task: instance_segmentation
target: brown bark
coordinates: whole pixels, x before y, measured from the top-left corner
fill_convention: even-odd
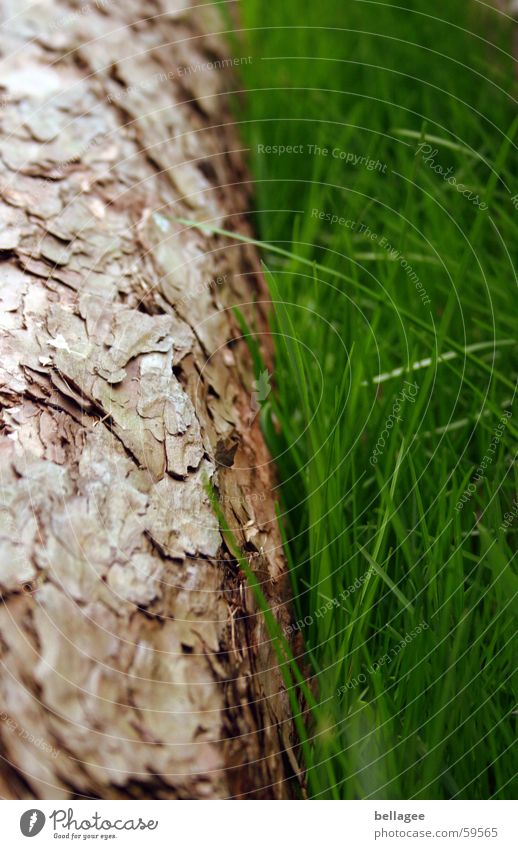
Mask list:
[[[223,29],[210,5],[192,12],[181,2],[35,3],[23,14],[18,1],[2,0],[0,237],[1,357],[0,654],[0,793],[6,798],[158,798],[285,797],[289,792],[293,738],[288,703],[272,646],[244,579],[225,546],[204,488],[204,476],[211,478],[229,522],[257,572],[281,622],[286,620],[287,581],[274,515],[271,465],[256,420],[248,427],[252,388],[251,366],[230,307],[266,299],[254,251],[177,225],[176,217],[194,218],[245,232],[248,190],[237,138],[221,93],[228,82],[225,69],[206,65],[225,53],[216,31]],[[264,332],[266,325],[259,306],[253,319]],[[222,446],[237,446],[233,462]]]

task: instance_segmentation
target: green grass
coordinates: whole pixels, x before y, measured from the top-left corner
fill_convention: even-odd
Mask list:
[[[516,254],[518,209],[514,208],[517,131],[510,23],[478,2],[456,0],[434,4],[413,0],[403,10],[384,2],[265,3],[246,0],[241,5],[243,31],[234,33],[240,52],[254,58],[240,69],[247,95],[233,104],[257,189],[252,219],[262,251],[274,307],[271,323],[276,349],[272,396],[260,411],[281,484],[276,492],[293,587],[294,622],[305,620],[299,666],[309,662],[315,702],[300,752],[310,798],[511,798],[517,679],[513,660],[517,580],[513,565],[518,519],[499,529],[516,496],[516,425],[503,414],[512,410],[516,380]],[[376,171],[332,156],[333,148],[381,162]],[[261,154],[259,145],[303,145],[303,154]],[[466,187],[464,195],[430,168],[437,166]],[[420,142],[437,150],[431,163],[415,153]],[[308,144],[329,149],[328,156],[308,153]],[[489,207],[481,210],[472,200],[475,195]],[[356,226],[330,221],[333,214]]]

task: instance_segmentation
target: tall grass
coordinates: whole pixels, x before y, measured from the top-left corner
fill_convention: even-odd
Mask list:
[[[516,381],[516,274],[514,262],[518,234],[516,200],[516,105],[510,22],[479,2],[411,2],[408,9],[380,1],[263,4],[260,0],[243,0],[242,29],[234,35],[254,61],[240,68],[247,95],[234,103],[256,185],[254,220],[274,304],[272,331],[275,342],[274,397],[265,404],[260,418],[278,469],[280,514],[293,586],[293,635],[301,632],[304,658],[310,665],[317,703],[302,754],[311,798],[505,798],[512,794],[516,680],[513,658],[517,580],[513,565],[518,517],[504,519],[516,499],[516,427],[511,417]],[[274,146],[296,146],[296,152],[274,153]]]

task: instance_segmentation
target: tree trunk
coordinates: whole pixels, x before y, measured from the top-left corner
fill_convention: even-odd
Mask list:
[[[20,13],[20,1],[2,0],[0,191],[1,403],[0,617],[2,673],[0,683],[0,793],[7,798],[163,798],[284,797],[290,794],[293,734],[287,698],[269,637],[242,575],[224,543],[203,482],[211,479],[228,521],[256,571],[281,623],[287,621],[287,580],[273,508],[274,480],[257,419],[251,422],[252,372],[245,342],[241,338],[230,306],[268,300],[253,250],[176,224],[177,217],[205,220],[245,233],[248,189],[238,142],[221,93],[228,79],[221,38],[210,34],[224,29],[210,5],[193,12],[180,0],[33,4]],[[267,333],[262,305],[254,308],[254,327]]]

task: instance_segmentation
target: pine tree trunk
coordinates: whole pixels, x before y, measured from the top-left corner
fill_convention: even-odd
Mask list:
[[[230,85],[221,37],[211,34],[225,29],[209,5],[193,13],[183,2],[108,2],[33,4],[22,14],[19,1],[2,0],[0,179],[1,404],[0,615],[0,793],[7,798],[282,798],[290,794],[293,735],[288,702],[269,637],[241,573],[223,541],[204,484],[211,479],[225,513],[281,621],[287,622],[288,586],[275,519],[272,469],[252,407],[252,367],[230,306],[255,302],[253,323],[265,337],[266,294],[253,250],[179,225],[180,216],[247,233],[248,188],[237,137],[221,92]]]

